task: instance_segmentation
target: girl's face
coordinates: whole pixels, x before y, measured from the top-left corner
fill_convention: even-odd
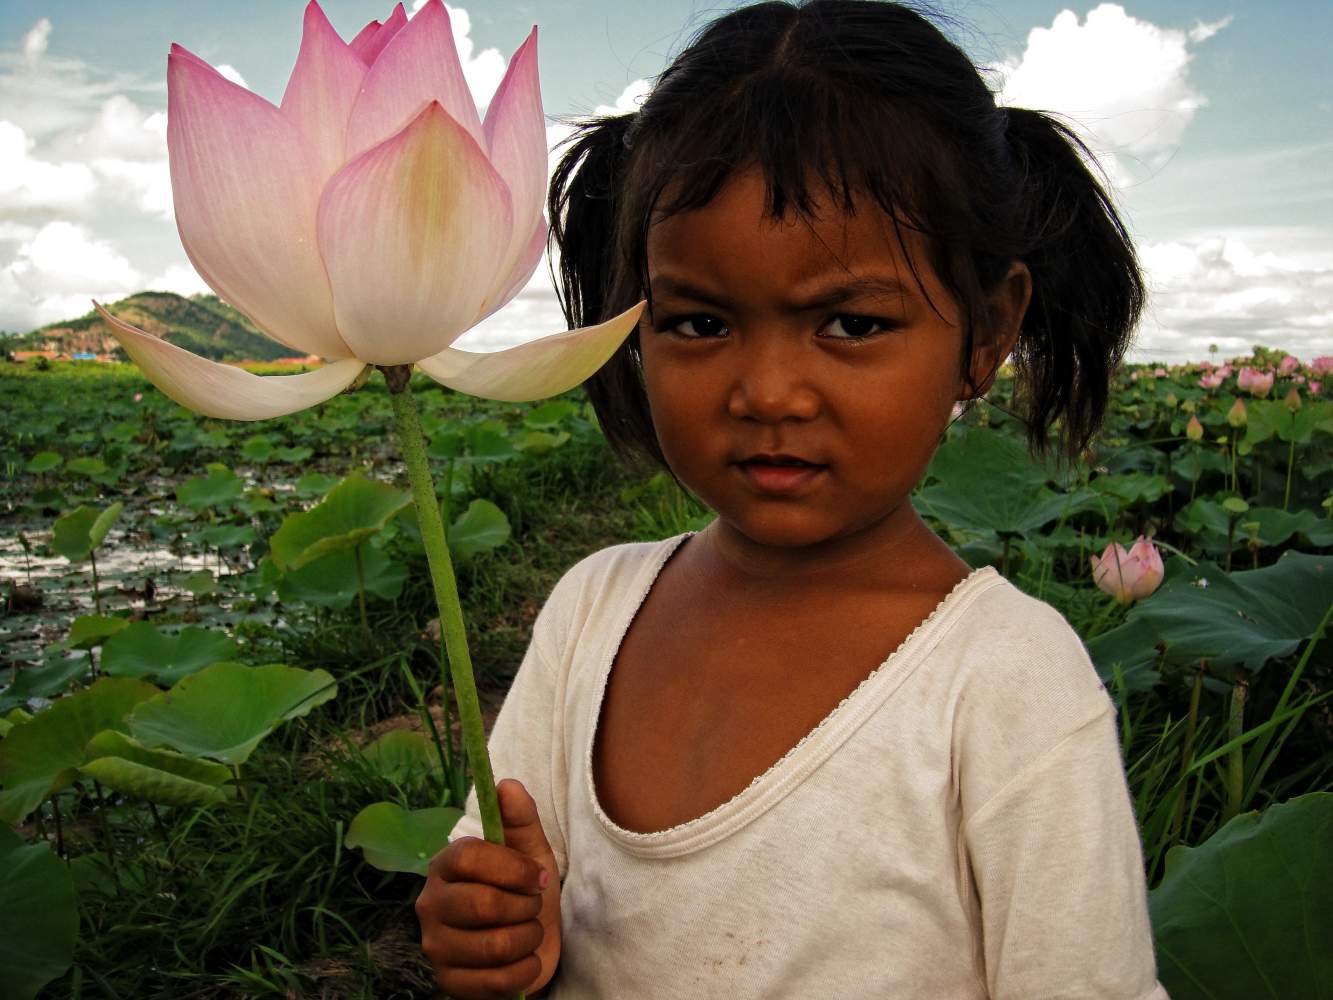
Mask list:
[[[641,320],[639,336],[648,401],[663,454],[678,478],[719,514],[719,530],[737,531],[762,547],[802,548],[873,530],[889,540],[918,522],[906,499],[928,464],[957,400],[969,394],[959,367],[963,340],[956,303],[937,280],[921,247],[909,243],[929,304],[897,244],[891,222],[873,203],[862,202],[849,218],[824,204],[815,224],[763,219],[764,182],[758,171],[737,174],[706,207],[659,222],[650,231],[647,250],[654,309]],[[999,360],[981,351],[978,376]]]

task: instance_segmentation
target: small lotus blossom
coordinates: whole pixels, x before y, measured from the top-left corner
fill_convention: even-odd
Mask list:
[[[279,106],[239,86],[181,45],[172,45],[167,68],[167,145],[177,227],[188,256],[207,284],[272,339],[303,355],[317,355],[331,362],[303,375],[259,376],[191,354],[94,306],[135,363],[168,397],[205,415],[240,420],[264,419],[310,407],[360,382],[369,366],[393,367],[416,364],[428,376],[456,390],[491,399],[522,401],[558,394],[584,381],[608,359],[636,324],[646,302],[596,326],[555,334],[495,353],[455,350],[452,342],[517,296],[541,261],[549,230],[541,212],[547,188],[548,146],[538,78],[536,28],[514,53],[482,120],[469,89],[444,3],[428,0],[409,21],[400,2],[384,22],[372,21],[348,44],[337,34],[315,0],[306,5],[301,49]]]
[[[1320,356],[1313,359],[1310,366],[1315,374],[1323,375],[1333,373],[1333,356]]]
[[[1194,441],[1198,441],[1202,439],[1204,435],[1204,429],[1197,417],[1192,415],[1186,427],[1186,435],[1189,440]]]
[[[138,403],[142,401],[143,397],[143,393],[137,392],[132,396],[133,402]]]
[[[1247,420],[1247,414],[1245,406],[1242,399],[1238,397],[1227,413],[1227,421],[1230,426],[1234,428],[1240,428],[1246,426]]]
[[[1116,543],[1109,544],[1100,556],[1090,556],[1094,582],[1104,592],[1112,596],[1118,603],[1127,604],[1147,597],[1159,587],[1164,575],[1164,568],[1160,553],[1152,542],[1141,535],[1129,550]]]
[[[1219,387],[1225,378],[1220,374],[1215,372],[1201,376],[1198,384],[1205,389],[1213,389]]]
[[[1240,389],[1247,391],[1257,397],[1266,396],[1272,388],[1274,380],[1273,372],[1262,372],[1255,368],[1245,367],[1241,371],[1237,379],[1237,384]]]
[[[1229,377],[1234,372],[1231,363],[1226,363],[1216,369],[1216,373],[1223,378]]]
[[[1300,364],[1299,359],[1294,356],[1288,355],[1281,360],[1278,366],[1278,371],[1284,375],[1288,375],[1297,370]]]
[[[1322,381],[1316,380],[1311,380],[1308,384],[1309,391],[1312,396],[1316,396],[1320,394],[1322,389]]]
[[[1161,378],[1166,377],[1168,373],[1166,368],[1158,366],[1160,367],[1155,368],[1153,372],[1154,377]]]

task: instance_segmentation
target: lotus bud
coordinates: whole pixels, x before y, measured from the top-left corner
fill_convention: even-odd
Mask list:
[[[1202,425],[1196,416],[1191,416],[1190,420],[1187,425],[1186,432],[1187,438],[1192,441],[1201,441],[1204,435],[1204,430]]]
[[[1228,412],[1226,418],[1229,425],[1234,428],[1238,429],[1245,426],[1247,422],[1247,415],[1245,406],[1242,399],[1238,397]]]
[[[1322,381],[1316,380],[1311,380],[1307,385],[1312,396],[1317,396],[1321,393],[1322,387]]]
[[[1299,366],[1299,361],[1295,356],[1287,355],[1280,362],[1278,368],[1279,372],[1284,375],[1288,375],[1295,371]]]
[[[1109,544],[1100,557],[1090,556],[1094,583],[1103,591],[1123,605],[1150,596],[1160,585],[1165,574],[1160,554],[1153,543],[1144,536],[1140,536],[1128,551],[1116,543]]]
[[[1215,372],[1201,376],[1198,383],[1203,389],[1214,389],[1221,385],[1225,377],[1219,373]]]
[[[1315,374],[1322,375],[1333,373],[1333,355],[1328,356],[1320,356],[1313,359],[1311,363],[1311,368]]]
[[[1169,408],[1174,409],[1178,406],[1178,399],[1174,393],[1168,393],[1165,399],[1165,403]]]
[[[1289,411],[1294,413],[1303,407],[1299,391],[1295,386],[1292,386],[1284,398],[1284,404]]]
[[[1272,372],[1262,372],[1253,368],[1247,367],[1242,369],[1237,378],[1237,387],[1248,392],[1257,397],[1262,397],[1267,395],[1273,386],[1274,376]]]

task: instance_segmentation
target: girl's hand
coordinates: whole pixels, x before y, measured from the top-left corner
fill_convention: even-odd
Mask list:
[[[534,992],[545,986],[554,974],[560,955],[560,882],[555,858],[541,825],[535,802],[520,782],[506,778],[497,787],[506,844],[501,846],[473,837],[460,838],[439,852],[430,863],[426,885],[416,902],[416,910],[422,929],[422,949],[434,969],[436,982],[444,992],[459,1000],[506,1000],[521,992]]]

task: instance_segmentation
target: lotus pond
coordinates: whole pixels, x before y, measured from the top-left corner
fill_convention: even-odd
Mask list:
[[[18,998],[431,997],[412,907],[426,860],[455,820],[469,783],[440,669],[441,647],[419,534],[393,446],[390,401],[378,381],[304,414],[250,425],[202,419],[164,398],[130,367],[60,362],[46,369],[0,363],[0,995]],[[993,564],[1020,587],[1059,608],[1080,633],[1119,707],[1123,752],[1143,841],[1161,978],[1173,997],[1316,997],[1333,981],[1333,952],[1307,943],[1333,940],[1333,661],[1326,635],[1333,602],[1333,405],[1315,373],[1262,349],[1244,363],[1279,373],[1263,397],[1237,387],[1238,367],[1130,368],[1117,388],[1105,433],[1083,463],[1064,470],[1028,458],[1002,380],[989,403],[954,422],[913,502],[972,565]],[[614,461],[580,392],[534,406],[487,403],[427,384],[418,391],[488,724],[503,697],[543,598],[563,571],[590,551],[625,540],[659,538],[708,523],[709,513],[665,476]],[[1089,556],[1147,534],[1165,557],[1165,582],[1147,598],[1124,607],[1092,584]]]

